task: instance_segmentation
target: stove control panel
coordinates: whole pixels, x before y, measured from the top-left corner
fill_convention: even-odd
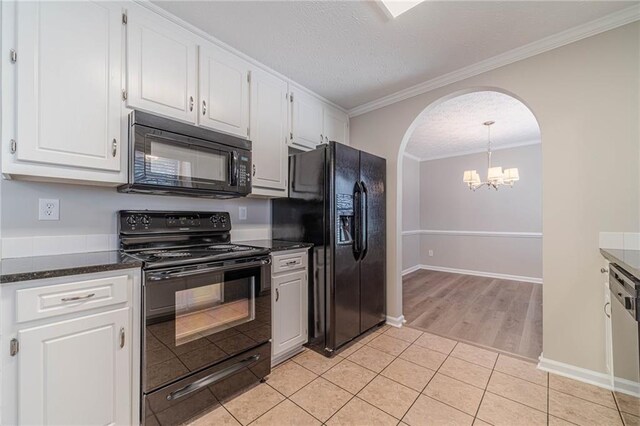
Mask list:
[[[121,211],[118,213],[119,219],[119,232],[126,234],[135,234],[193,232],[229,232],[231,229],[231,222],[229,212],[172,212],[150,211]]]

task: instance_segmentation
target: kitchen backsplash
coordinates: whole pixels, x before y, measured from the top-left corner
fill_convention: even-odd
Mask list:
[[[270,204],[268,199],[246,198],[223,200],[118,193],[115,188],[2,180],[0,186],[2,197],[0,237],[3,258],[112,250],[117,248],[117,231],[116,212],[124,209],[229,211],[233,225],[232,238],[237,241],[251,239],[270,238]],[[60,219],[56,221],[38,221],[38,201],[40,199],[58,199],[60,203]],[[239,207],[247,207],[247,220],[239,220]]]
[[[612,249],[640,250],[640,233],[618,232],[601,232],[599,236],[599,248]]]

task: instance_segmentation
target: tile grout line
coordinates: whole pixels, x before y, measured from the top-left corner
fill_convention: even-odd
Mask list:
[[[494,371],[497,364],[498,359],[500,355],[498,355],[495,360],[488,379],[486,385],[479,403],[474,416],[474,423],[476,418],[477,419],[478,419],[478,415],[486,394],[492,376]],[[483,421],[485,420],[479,419]]]
[[[550,424],[550,380],[549,373],[547,373],[547,426],[551,425]]]
[[[614,392],[612,390],[611,392],[612,396],[616,405],[616,407],[618,411],[618,413],[622,422],[622,425],[625,425],[626,423],[623,415]]]

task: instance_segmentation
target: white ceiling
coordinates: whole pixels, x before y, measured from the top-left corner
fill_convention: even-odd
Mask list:
[[[540,143],[540,132],[536,119],[530,110],[517,99],[501,93],[489,91],[482,91],[459,96],[437,105],[425,115],[411,136],[405,152],[422,160],[457,156],[487,150],[487,128],[482,123],[491,120],[496,122],[491,128],[492,149],[496,149]]]
[[[617,1],[425,1],[392,21],[388,19],[375,1],[176,1],[152,0],[159,6],[341,106],[348,109],[455,70],[595,19],[637,3]]]

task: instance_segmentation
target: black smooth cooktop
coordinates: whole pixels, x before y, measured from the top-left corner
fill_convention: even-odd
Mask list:
[[[143,262],[146,267],[159,267],[226,260],[239,259],[269,254],[270,249],[237,244],[228,244],[224,243],[198,247],[180,247],[167,249],[157,248],[152,248],[131,253],[126,253],[130,256]]]

